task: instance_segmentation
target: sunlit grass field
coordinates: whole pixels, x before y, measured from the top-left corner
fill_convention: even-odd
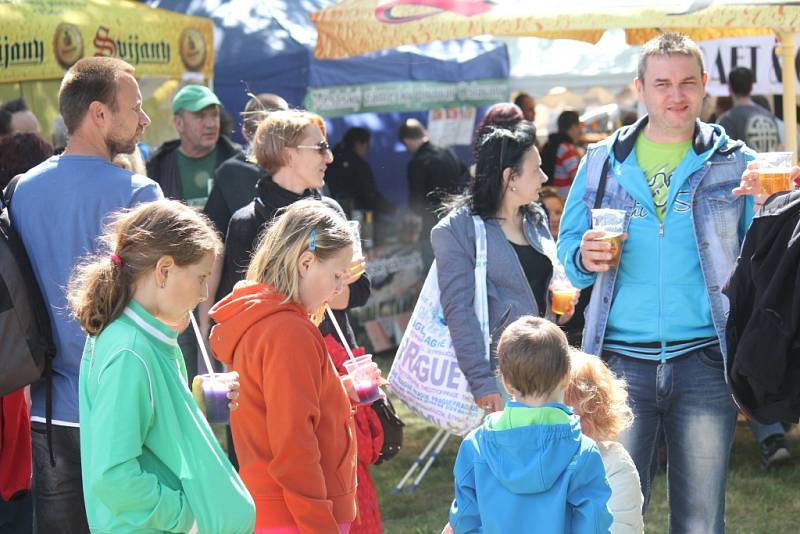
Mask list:
[[[794,458],[767,473],[761,468],[759,450],[747,425],[741,422],[737,428],[727,492],[727,531],[731,533],[787,534],[800,532],[800,431],[796,427],[786,439]],[[452,469],[460,439],[452,436],[415,492],[391,496],[390,492],[413,462],[420,451],[436,433],[436,429],[408,411],[398,400],[393,403],[406,423],[404,450],[391,461],[371,468],[378,491],[385,534],[439,534],[447,519],[448,509],[453,496]],[[646,533],[668,533],[666,481],[663,471],[657,477],[649,510],[645,518]],[[380,363],[386,377],[390,364],[390,358],[381,358]]]

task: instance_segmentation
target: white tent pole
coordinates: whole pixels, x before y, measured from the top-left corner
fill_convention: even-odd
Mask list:
[[[795,161],[797,161],[797,149],[796,78],[795,59],[796,49],[794,32],[788,31],[780,31],[778,34],[780,41],[780,45],[782,60],[782,73],[783,95],[782,101],[783,107],[783,116],[785,132],[785,140],[786,150],[793,152]]]

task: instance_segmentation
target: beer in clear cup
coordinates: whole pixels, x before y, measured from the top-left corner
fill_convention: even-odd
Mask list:
[[[563,285],[551,287],[551,308],[554,314],[559,315],[563,315],[574,311],[574,300],[578,290],[572,286]]]
[[[593,226],[591,227],[595,230],[601,230],[605,234],[597,240],[610,243],[612,257],[610,260],[599,262],[608,264],[609,266],[616,267],[619,265],[622,246],[622,238],[624,231],[625,211],[616,209],[601,208],[591,210]]]
[[[763,194],[770,195],[780,192],[790,191],[792,189],[791,170],[793,163],[793,154],[790,152],[769,152],[757,154],[756,160],[758,164],[759,183]]]

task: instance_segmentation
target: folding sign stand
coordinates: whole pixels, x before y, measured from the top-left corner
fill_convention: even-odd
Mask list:
[[[431,441],[425,447],[412,465],[395,487],[390,493],[390,495],[396,495],[404,490],[410,493],[415,491],[451,435],[450,433],[443,429],[439,429]],[[423,465],[424,461],[424,466],[414,481],[409,485],[404,488],[405,483],[418,468]]]

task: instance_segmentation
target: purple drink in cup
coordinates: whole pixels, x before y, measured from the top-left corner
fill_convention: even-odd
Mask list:
[[[194,378],[192,386],[193,395],[201,409],[205,413],[208,423],[229,423],[229,403],[228,394],[230,390],[230,383],[235,381],[239,378],[236,373],[216,373],[213,378],[208,374],[199,375]]]
[[[361,404],[370,404],[380,398],[380,377],[376,374],[372,365],[372,354],[368,354],[354,358],[344,361],[344,366],[348,373],[352,379],[354,388]]]
[[[355,390],[359,398],[360,403],[365,404],[370,404],[378,399],[380,396],[379,386],[376,384],[360,384],[355,386]]]

